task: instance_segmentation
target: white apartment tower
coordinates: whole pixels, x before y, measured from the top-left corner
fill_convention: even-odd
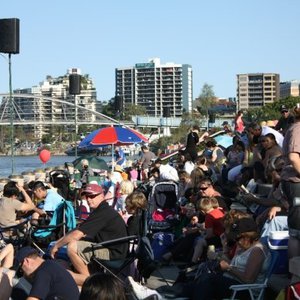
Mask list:
[[[187,64],[179,64],[171,63],[161,64],[159,58],[153,58],[155,59],[150,59],[148,63],[137,63],[134,67],[120,68],[116,68],[116,96],[122,97],[122,101],[123,105],[130,104],[140,105],[145,107],[148,115],[158,117],[164,116],[163,115],[164,108],[168,108],[171,117],[180,117],[183,112],[190,112],[192,109],[192,101],[193,97],[192,90],[192,67]]]
[[[74,68],[68,70],[66,75],[54,78],[49,76],[42,82],[38,85],[31,88],[14,90],[14,94],[20,94],[20,97],[14,97],[14,108],[15,106],[14,118],[24,121],[34,121],[34,125],[30,125],[26,127],[26,130],[31,130],[34,134],[36,138],[40,138],[45,134],[49,133],[51,128],[52,127],[64,121],[70,124],[75,121],[75,107],[62,102],[54,101],[57,99],[74,104],[75,102],[75,96],[78,105],[95,111],[97,95],[91,78],[87,75],[81,75],[81,91],[79,95],[69,95],[69,74],[79,74],[81,73],[80,69]],[[77,109],[77,121],[94,121],[95,117],[91,112],[85,110]],[[6,103],[7,99],[3,99],[0,109],[5,115],[9,116],[9,112]],[[70,132],[74,131],[74,125],[65,125],[66,132]],[[22,97],[22,94],[31,94],[33,98],[26,98]]]
[[[279,74],[271,73],[251,73],[247,74],[237,74],[237,99],[238,101],[237,110],[241,110],[251,108],[255,108],[264,106],[265,104],[274,102],[275,100],[279,100],[280,94],[280,78]]]

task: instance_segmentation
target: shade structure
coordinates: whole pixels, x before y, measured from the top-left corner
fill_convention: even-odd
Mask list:
[[[81,160],[84,159],[88,160],[89,164],[90,167],[94,170],[109,170],[109,166],[107,165],[106,161],[96,156],[81,156],[74,160],[73,163],[74,168],[75,168],[81,171],[82,169]]]
[[[128,127],[116,126],[112,127],[108,127],[101,129],[100,128],[98,132],[92,132],[91,135],[93,135],[90,142],[93,145],[99,145],[97,146],[106,145],[127,145],[145,142],[148,142],[148,138],[137,131]]]
[[[223,146],[221,147],[226,148],[232,145],[233,141],[233,138],[231,136],[224,134],[226,135],[219,135],[214,137],[214,138],[219,146]]]
[[[83,139],[79,145],[79,148],[92,147],[111,145],[112,147],[112,166],[114,169],[114,146],[127,145],[142,143],[147,143],[148,141],[147,137],[143,135],[137,131],[128,127],[116,126],[112,126],[108,127],[102,128],[96,130],[92,132]]]

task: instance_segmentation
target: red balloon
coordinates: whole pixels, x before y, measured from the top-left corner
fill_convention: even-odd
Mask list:
[[[45,149],[41,151],[39,155],[40,160],[44,163],[45,163],[50,159],[51,155],[50,151]]]

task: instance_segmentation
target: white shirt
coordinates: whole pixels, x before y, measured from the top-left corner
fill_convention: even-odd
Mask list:
[[[195,166],[193,162],[191,161],[186,161],[184,165],[184,171],[185,171],[190,175],[192,171],[193,171]]]
[[[276,130],[270,127],[266,126],[262,126],[262,131],[261,135],[264,136],[269,133],[275,134],[274,135],[277,143],[281,148],[283,144],[283,139],[284,139],[283,135]]]
[[[177,170],[173,167],[167,164],[165,165],[161,164],[159,168],[160,172],[160,178],[163,180],[172,180],[176,182],[180,181],[179,180],[178,174]]]

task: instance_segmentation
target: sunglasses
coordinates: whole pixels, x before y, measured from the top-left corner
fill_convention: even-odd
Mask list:
[[[94,195],[85,194],[84,197],[85,195],[86,199],[93,199],[98,196],[98,194]]]
[[[200,187],[199,190],[204,191],[208,189],[208,185],[207,187]]]

